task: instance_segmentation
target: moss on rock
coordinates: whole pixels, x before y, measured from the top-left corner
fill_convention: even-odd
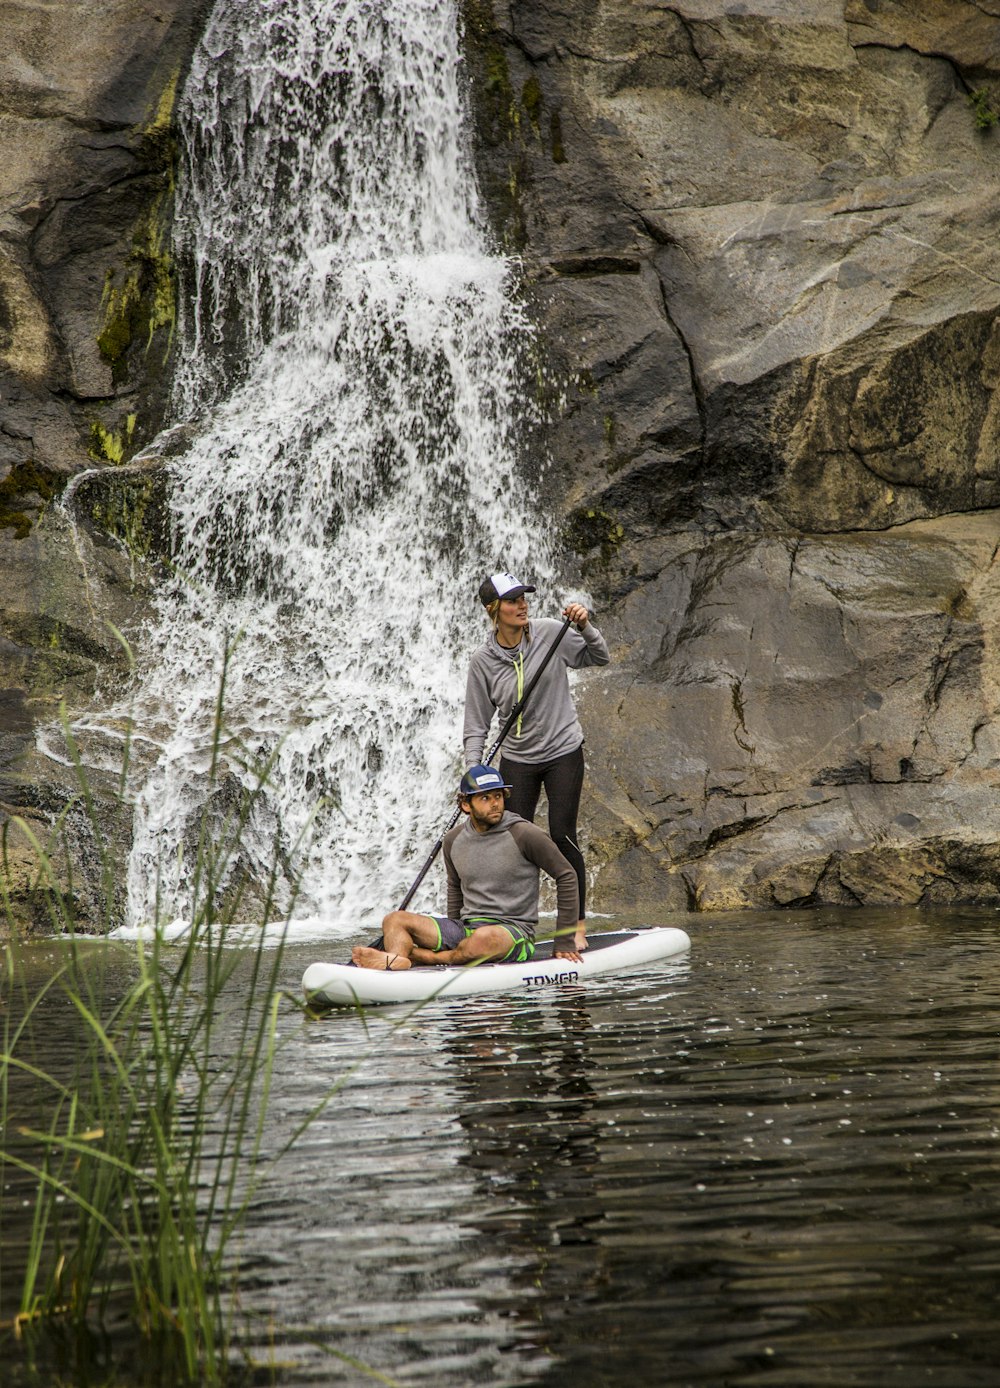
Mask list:
[[[125,417],[123,428],[119,431],[108,430],[98,420],[91,423],[91,435],[90,456],[97,462],[109,462],[120,465],[131,450],[137,419],[136,413],[130,413]]]
[[[164,471],[158,469],[146,472],[121,475],[110,475],[101,479],[102,485],[89,506],[89,517],[100,530],[121,542],[133,557],[146,561],[166,559],[169,552],[169,522]]]
[[[115,385],[126,379],[126,357],[134,344],[148,355],[158,333],[166,331],[163,355],[164,361],[172,346],[176,320],[176,277],[173,257],[169,249],[168,217],[165,208],[165,195],[160,195],[137,225],[129,258],[121,271],[109,270],[106,278],[103,302],[104,321],[96,340],[103,358],[110,364]]]
[[[139,136],[138,147],[143,162],[160,182],[160,190],[135,222],[130,252],[123,266],[107,270],[102,301],[103,322],[97,335],[98,350],[111,367],[116,386],[128,378],[128,358],[133,349],[147,356],[159,334],[162,340],[161,364],[165,363],[173,343],[177,309],[176,269],[170,247],[170,234],[177,153],[173,121],[179,74],[175,71],[161,94],[157,108]]]
[[[625,534],[624,526],[615,516],[597,507],[580,507],[569,516],[565,530],[566,546],[580,556],[590,556],[590,566],[596,561],[603,570],[608,567],[622,544]]]
[[[43,504],[51,500],[60,490],[59,481],[49,472],[31,460],[14,464],[0,485],[0,527],[13,529],[17,538],[25,538],[31,529],[33,517],[26,508],[23,504],[26,498],[33,494],[39,498]]]

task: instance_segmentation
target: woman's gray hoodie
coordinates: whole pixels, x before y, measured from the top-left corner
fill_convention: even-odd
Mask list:
[[[567,669],[606,665],[610,659],[607,644],[598,629],[589,622],[581,631],[572,626],[566,633],[533,692],[524,713],[506,737],[502,754],[510,761],[529,763],[548,762],[576,750],[584,740],[569,688]],[[494,712],[498,711],[501,727],[534,676],[564,624],[554,619],[531,619],[529,640],[526,633],[516,652],[500,646],[495,633],[473,655],[468,672],[463,735],[466,766],[481,762]]]

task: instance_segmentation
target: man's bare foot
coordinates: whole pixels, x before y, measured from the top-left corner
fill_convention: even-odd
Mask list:
[[[357,946],[352,948],[352,962],[357,966],[371,969],[399,971],[410,968],[410,960],[403,955],[391,955],[385,951],[367,946]]]

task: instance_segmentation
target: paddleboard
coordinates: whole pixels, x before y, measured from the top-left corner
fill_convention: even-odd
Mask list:
[[[406,970],[370,970],[351,965],[317,962],[307,967],[301,984],[310,1005],[333,1007],[421,1002],[440,997],[464,997],[500,992],[536,993],[577,986],[596,976],[617,973],[683,953],[691,947],[687,932],[675,927],[652,927],[644,929],[597,933],[588,936],[589,947],[579,963],[552,957],[552,941],[540,942],[532,961],[522,964],[503,963],[471,965],[460,968],[442,967],[417,967]]]

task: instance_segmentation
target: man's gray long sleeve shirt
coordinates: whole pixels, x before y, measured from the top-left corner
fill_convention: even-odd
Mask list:
[[[539,870],[547,872],[555,881],[557,890],[557,931],[562,933],[575,930],[578,919],[579,899],[576,872],[544,831],[508,810],[497,825],[480,834],[467,817],[443,837],[443,854],[447,877],[447,915],[454,920],[484,916],[498,918],[517,924],[533,937],[538,921]]]

